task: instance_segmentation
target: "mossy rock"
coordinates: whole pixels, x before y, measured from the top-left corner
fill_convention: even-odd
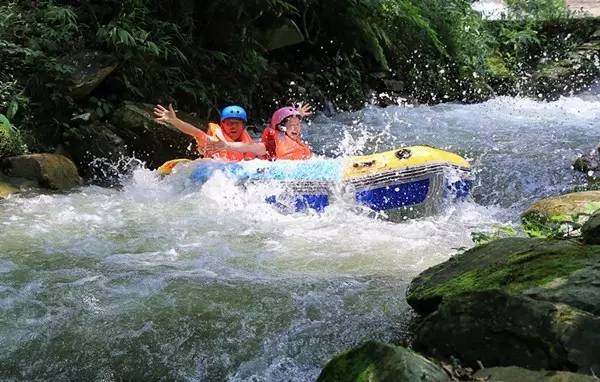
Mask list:
[[[478,371],[472,376],[477,380],[482,380],[488,382],[598,382],[598,380],[592,376],[563,371],[531,370],[519,367],[512,366],[510,367],[502,367],[486,368]]]
[[[600,191],[597,190],[593,191],[588,191],[576,192],[554,197],[545,198],[536,202],[525,211],[522,216],[522,222],[525,230],[530,236],[537,237],[555,237],[578,236],[580,228],[591,215],[600,209]]]
[[[24,154],[26,147],[22,140],[20,135],[13,127],[6,123],[3,123],[0,119],[0,158],[12,156]]]
[[[71,160],[61,155],[55,154],[32,154],[6,158],[2,164],[4,173],[12,177],[22,178],[36,181],[40,187],[48,188],[58,190],[66,190],[81,184],[81,178],[79,177],[77,168]]]
[[[499,290],[486,290],[463,293],[444,300],[436,312],[427,317],[418,327],[414,344],[415,350],[439,359],[448,359],[453,356],[458,358],[463,365],[476,367],[479,362],[488,367],[499,366],[517,366],[534,369],[565,370],[575,370],[582,373],[591,374],[600,372],[600,317],[579,310],[568,305],[536,300],[525,296],[515,295]]]
[[[0,199],[2,199],[6,198],[10,195],[18,192],[19,190],[15,187],[9,183],[1,181],[0,182]]]
[[[572,240],[549,240],[526,238],[508,238],[498,240],[473,248],[423,272],[412,281],[407,292],[408,303],[419,313],[426,314],[432,313],[445,298],[462,293],[481,290],[500,289],[513,293],[522,293],[533,288],[549,285],[559,279],[565,279],[578,270],[592,266],[600,260],[600,246],[587,246]]]
[[[425,381],[438,382],[449,381],[448,375],[438,366],[424,357],[414,352],[399,346],[395,346],[374,341],[370,341],[336,357],[329,362],[322,371],[318,379],[319,382],[370,382]]]

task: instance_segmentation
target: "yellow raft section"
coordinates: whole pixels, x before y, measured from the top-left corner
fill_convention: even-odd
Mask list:
[[[410,169],[438,165],[447,165],[464,170],[470,169],[470,164],[463,158],[456,154],[429,146],[410,146],[402,148],[363,156],[357,156],[346,158],[343,169],[343,179],[349,179],[373,175],[389,171]],[[175,159],[166,162],[158,168],[159,175],[169,175],[177,164],[191,162],[191,159]]]
[[[350,157],[345,160],[343,179],[349,179],[367,176],[390,171],[399,170],[404,170],[437,165],[445,165],[450,166],[464,170],[470,170],[470,164],[463,158],[456,154],[429,146],[410,146],[384,152],[361,156]]]

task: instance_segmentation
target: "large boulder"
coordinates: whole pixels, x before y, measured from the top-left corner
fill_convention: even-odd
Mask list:
[[[464,364],[474,366],[481,364],[488,366],[518,366],[535,369],[575,370],[587,374],[600,374],[600,317],[579,310],[568,305],[536,300],[525,296],[515,295],[499,290],[484,290],[464,293],[445,300],[439,307],[437,311],[426,318],[418,327],[416,337],[413,345],[416,350],[435,357],[445,359],[455,356]]]
[[[134,153],[137,158],[146,161],[148,166],[157,167],[168,160],[177,158],[186,157],[196,158],[198,156],[194,139],[173,128],[154,122],[153,105],[129,102],[125,102],[122,106],[117,109],[113,115],[113,123],[116,128],[115,133],[122,138]],[[179,113],[182,119],[200,128],[204,127],[202,123],[183,113]]]
[[[550,197],[542,199],[534,203],[522,216],[522,222],[525,229],[531,236],[540,236],[551,237],[577,235],[580,227],[595,211],[600,210],[600,191],[584,191],[582,192],[576,192],[554,197]]]
[[[493,289],[501,289],[513,293],[523,293],[541,288],[554,289],[571,276],[576,277],[575,272],[584,269],[594,269],[600,258],[600,246],[587,246],[572,240],[549,240],[526,238],[506,238],[473,248],[423,272],[412,281],[407,292],[408,303],[419,313],[428,314],[436,310],[439,304],[448,297],[466,292]],[[590,287],[597,288],[593,283]]]
[[[66,190],[81,184],[81,179],[78,174],[77,168],[73,162],[64,156],[56,154],[31,154],[6,158],[2,163],[3,172],[10,177],[22,178],[35,181],[41,187],[59,190]]]
[[[418,354],[402,347],[371,341],[336,357],[329,362],[322,371],[318,379],[319,382],[357,382],[361,381],[384,382],[407,381],[422,381],[441,382],[450,380],[442,368]]]
[[[82,99],[90,95],[95,88],[101,83],[117,68],[118,64],[116,57],[108,54],[96,51],[83,51],[73,56],[69,56],[69,63],[75,66],[75,74],[71,79],[71,84],[69,88],[71,96],[76,99]]]
[[[81,171],[83,176],[96,182],[103,185],[110,185],[119,176],[121,172],[128,170],[124,166],[128,163],[127,158],[131,155],[124,140],[114,132],[115,128],[111,124],[94,121],[88,124],[83,124],[77,127],[77,133],[72,135],[65,143],[67,150]]]
[[[480,370],[473,375],[474,379],[478,381],[480,380],[488,382],[598,382],[598,379],[592,376],[562,371],[530,370],[523,368],[513,366],[511,367],[501,367],[487,368]]]

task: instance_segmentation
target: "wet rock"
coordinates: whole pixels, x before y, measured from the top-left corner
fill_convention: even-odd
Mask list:
[[[77,133],[70,137],[66,143],[66,148],[75,162],[81,170],[84,177],[93,180],[97,183],[104,185],[111,185],[113,181],[119,175],[120,168],[118,164],[131,155],[123,139],[114,132],[116,128],[110,124],[95,121],[89,124],[85,124],[78,126]]]
[[[81,184],[81,179],[78,174],[77,168],[73,162],[64,156],[55,154],[31,154],[6,158],[2,164],[3,172],[10,177],[24,178],[30,180],[36,181],[41,187],[59,190],[66,190]]]
[[[10,195],[18,192],[19,190],[15,187],[9,183],[1,181],[0,182],[0,199],[2,199],[6,198]]]
[[[473,248],[423,272],[412,281],[407,292],[408,303],[420,314],[429,314],[436,310],[441,302],[449,297],[463,293],[484,290],[499,289],[514,293],[522,293],[537,287],[554,287],[562,280],[567,279],[577,271],[595,266],[600,260],[600,246],[587,246],[575,241],[563,240],[548,241],[548,240],[525,238],[506,238]],[[587,304],[596,305],[591,300]]]
[[[582,227],[582,233],[584,241],[589,244],[600,244],[600,212],[596,212]]]
[[[9,156],[19,155],[24,153],[26,148],[22,140],[20,135],[17,131],[8,121],[4,121],[0,119],[0,158],[3,158]]]
[[[600,372],[600,321],[600,317],[579,310],[568,305],[536,300],[525,296],[515,295],[499,290],[486,290],[460,294],[444,300],[436,312],[427,317],[418,327],[414,346],[416,350],[432,356],[444,359],[455,356],[465,364],[475,366],[479,363],[488,366],[518,366],[535,369],[576,370],[582,373],[591,374]]]
[[[318,379],[319,382],[370,381],[388,382],[397,381],[449,381],[448,377],[440,367],[418,354],[402,347],[371,341],[336,357],[329,362],[322,371]]]
[[[554,197],[544,198],[534,203],[522,216],[522,222],[525,229],[531,236],[576,236],[580,233],[578,230],[593,213],[600,209],[600,191],[585,191],[583,192],[576,192]]]
[[[488,382],[593,382],[598,380],[591,376],[569,372],[560,371],[532,370],[511,366],[513,367],[503,367],[487,368],[480,370],[473,375],[475,380],[482,380]]]
[[[148,166],[157,167],[168,160],[183,157],[198,157],[194,139],[173,128],[154,122],[153,105],[129,102],[125,102],[122,106],[117,109],[113,116],[113,122],[119,135],[135,154],[136,158],[146,161]],[[178,113],[182,119],[199,128],[204,128],[204,124],[183,113]]]
[[[587,174],[591,171],[594,172],[600,170],[600,159],[598,154],[598,150],[594,150],[593,152],[582,156],[576,159],[573,163],[573,169],[580,172]]]
[[[81,99],[90,95],[94,89],[108,77],[117,67],[118,63],[115,57],[105,53],[94,51],[84,51],[74,57],[70,57],[71,61],[76,67],[76,73],[71,80],[72,84],[69,88],[71,96],[75,99]]]

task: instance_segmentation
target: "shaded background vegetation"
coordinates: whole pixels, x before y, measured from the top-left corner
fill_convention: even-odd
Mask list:
[[[108,120],[122,101],[177,103],[178,108],[196,113],[202,119],[217,118],[219,108],[230,102],[246,106],[255,122],[266,118],[278,103],[306,99],[333,110],[361,107],[371,93],[388,92],[392,103],[397,95],[411,102],[478,101],[495,94],[537,94],[539,89],[529,81],[532,72],[544,65],[566,58],[574,48],[589,40],[597,28],[596,20],[578,21],[568,18],[563,0],[507,1],[513,17],[497,22],[484,21],[467,0],[211,0],[200,2],[189,0],[88,0],[76,1],[5,1],[0,7],[0,112],[25,134],[32,151],[54,146],[78,133],[72,117],[88,113],[96,120]],[[91,94],[78,98],[73,91],[75,79],[88,69],[103,62],[117,62],[117,69]],[[304,42],[272,50],[265,46],[265,36],[276,27],[292,21],[303,34]],[[96,52],[91,61],[88,52]]]

